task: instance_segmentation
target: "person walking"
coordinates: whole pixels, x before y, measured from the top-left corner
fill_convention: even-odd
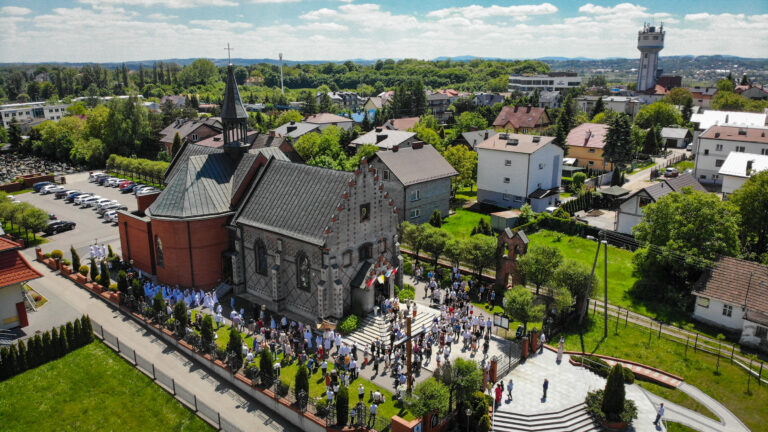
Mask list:
[[[558,344],[557,358],[556,360],[557,364],[561,364],[564,348],[564,337],[561,336],[560,340]]]
[[[546,400],[547,396],[547,392],[549,384],[548,379],[545,378],[544,382],[543,383],[543,394],[542,399],[545,400]]]
[[[496,386],[495,391],[495,395],[496,407],[497,407],[501,405],[501,401],[503,390],[503,385],[504,384],[500,383]]]
[[[657,426],[658,426],[658,422],[660,421],[664,414],[664,405],[665,404],[661,403],[659,408],[657,414],[656,418],[653,424]]]
[[[514,384],[512,379],[509,379],[507,385],[507,390],[508,398],[511,402],[513,399],[513,394],[512,396],[513,388]]]
[[[546,342],[546,337],[543,331],[540,336],[540,341],[539,354],[542,354],[544,350],[544,346]]]

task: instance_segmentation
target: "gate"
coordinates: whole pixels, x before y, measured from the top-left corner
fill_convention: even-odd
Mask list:
[[[496,379],[499,381],[516,367],[520,363],[522,356],[522,341],[512,340],[514,341],[509,341],[506,356],[502,355],[497,355],[492,358],[497,362],[497,370]]]

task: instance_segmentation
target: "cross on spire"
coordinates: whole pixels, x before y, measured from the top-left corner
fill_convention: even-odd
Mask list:
[[[231,60],[231,51],[234,49],[230,47],[229,43],[228,43],[226,48],[223,48],[228,51],[228,64],[231,65],[232,65]]]

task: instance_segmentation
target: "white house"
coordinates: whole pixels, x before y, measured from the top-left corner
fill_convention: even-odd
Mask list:
[[[691,134],[688,128],[672,127],[666,127],[661,129],[661,135],[665,143],[665,147],[670,148],[685,148],[691,141]]]
[[[22,284],[30,280],[42,277],[41,273],[34,269],[19,251],[21,245],[5,238],[0,236],[0,329],[7,329],[19,327],[26,327],[28,323]]]
[[[714,268],[704,274],[692,294],[697,298],[693,314],[694,319],[734,332],[740,333],[740,344],[756,347],[764,351],[768,351],[768,267],[758,263],[730,257],[722,257],[716,263]]]
[[[349,130],[354,127],[355,121],[350,118],[331,113],[320,113],[308,117],[303,121],[307,123],[319,125],[321,131],[332,125],[339,127],[345,130]]]
[[[632,234],[632,228],[639,223],[643,215],[643,207],[651,203],[655,203],[658,199],[672,192],[679,192],[685,187],[689,186],[698,191],[706,192],[706,189],[690,174],[682,174],[677,177],[671,178],[664,178],[659,182],[634,192],[625,198],[620,205],[616,215],[615,230],[621,233],[628,234]]]
[[[400,148],[409,147],[417,140],[416,133],[397,130],[389,130],[382,127],[378,127],[373,130],[354,139],[349,145],[349,147],[356,148],[365,145],[376,145],[382,150],[391,150],[396,146]]]
[[[715,126],[711,127],[699,136],[695,154],[696,163],[694,172],[697,178],[701,183],[710,185],[716,189],[721,186],[723,181],[719,172],[730,152],[747,153],[758,155],[768,155],[768,128],[762,127]]]
[[[0,105],[0,118],[3,127],[8,128],[14,119],[20,124],[25,123],[38,123],[47,120],[58,121],[67,114],[66,109],[69,105],[67,104],[56,104],[50,105],[45,102],[32,102],[30,103],[21,103]]]
[[[724,197],[726,197],[742,186],[746,182],[748,178],[758,172],[768,170],[768,155],[758,155],[747,153],[730,152],[719,171],[719,174],[722,180],[722,192]]]
[[[500,133],[489,138],[476,146],[478,157],[478,202],[489,204],[504,208],[519,208],[528,201],[535,212],[540,212],[559,201],[559,188],[561,181],[561,168],[564,153],[562,149],[552,143],[554,137]]]
[[[758,113],[731,111],[705,110],[704,111],[694,112],[691,117],[690,121],[694,126],[694,142],[698,138],[701,133],[713,126],[720,125],[727,125],[745,127],[761,127],[767,125],[767,113]]]

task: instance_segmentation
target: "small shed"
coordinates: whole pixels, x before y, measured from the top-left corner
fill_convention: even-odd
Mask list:
[[[565,177],[572,178],[575,173],[580,172],[585,172],[585,168],[576,166],[563,165],[561,169],[562,171],[561,177]]]
[[[684,148],[691,142],[692,136],[690,130],[686,128],[672,127],[666,127],[661,129],[661,135],[667,148]]]
[[[496,212],[491,214],[491,225],[494,231],[498,232],[503,231],[507,228],[512,228],[516,226],[518,218],[521,212],[515,209],[508,210]]]
[[[608,208],[613,208],[618,205],[619,201],[624,197],[630,193],[630,191],[626,189],[622,188],[618,186],[611,186],[611,187],[599,190],[603,197]]]

